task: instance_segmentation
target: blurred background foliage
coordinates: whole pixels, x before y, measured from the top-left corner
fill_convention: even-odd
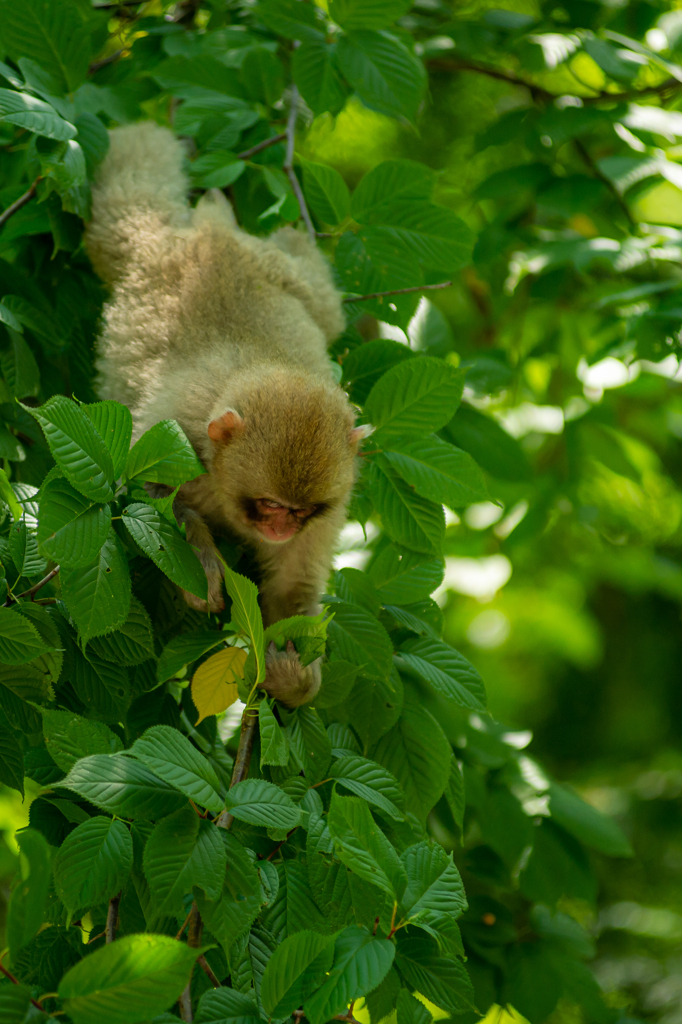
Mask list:
[[[478,235],[473,261],[445,290],[402,297],[391,306],[377,303],[335,347],[341,363],[362,337],[380,335],[468,368],[465,405],[450,426],[450,439],[473,454],[486,471],[492,500],[448,516],[446,578],[440,596],[447,639],[473,661],[486,682],[492,715],[523,743],[532,729],[530,753],[599,808],[617,816],[635,847],[634,859],[598,861],[598,913],[577,901],[569,909],[596,938],[595,972],[612,1005],[639,1019],[682,1023],[682,386],[680,326],[682,315],[682,64],[682,4],[657,0],[453,0],[417,0],[397,25],[427,64],[428,88],[417,128],[368,109],[352,96],[337,116],[309,114],[297,142],[301,156],[337,168],[351,188],[375,165],[392,156],[421,160],[437,172],[436,201],[456,211]],[[26,324],[43,371],[41,398],[63,391],[91,401],[93,339],[103,295],[80,246],[80,206],[66,213],[54,196],[25,206],[0,232],[2,290],[51,309],[50,322]],[[110,125],[149,116],[167,122],[173,107],[153,67],[199,39],[202,28],[238,27],[247,3],[168,4],[155,0],[144,5],[105,5],[92,29],[101,51],[84,86],[83,100]],[[12,126],[0,125],[0,202],[5,208],[26,189],[26,153]],[[8,388],[0,410],[10,426],[0,437],[0,456],[14,459],[17,436],[34,447],[30,475],[14,460],[14,479],[37,484],[39,433],[12,406]],[[28,799],[4,788],[0,794],[0,874],[6,887],[16,865],[13,831],[27,820]],[[238,209],[251,211],[250,231],[270,230],[282,222],[276,213],[258,221],[255,214],[273,203],[260,178],[247,172],[229,188]],[[359,524],[349,524],[338,565],[365,565]],[[430,823],[443,844],[459,848],[445,809]],[[242,131],[238,149],[257,144],[266,130],[262,122]],[[471,896],[486,870],[472,861],[464,882]],[[551,1018],[572,1023],[579,1011],[561,1002]],[[185,19],[194,27],[181,44],[175,30]],[[32,373],[30,348],[21,372]]]

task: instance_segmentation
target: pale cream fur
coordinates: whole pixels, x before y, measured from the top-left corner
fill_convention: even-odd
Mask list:
[[[222,606],[220,567],[211,534],[226,528],[253,544],[263,572],[261,594],[266,623],[299,612],[313,612],[329,572],[333,550],[353,482],[357,437],[351,433],[354,416],[345,396],[334,381],[325,347],[344,329],[341,301],[324,257],[306,235],[285,227],[266,239],[252,236],[238,228],[230,205],[220,192],[207,193],[193,210],[188,206],[182,147],[169,131],[149,122],[112,130],[109,149],[93,189],[93,216],[85,238],[94,267],[113,292],[105,308],[97,362],[99,395],[128,404],[133,416],[134,439],[162,418],[178,420],[209,472],[182,487],[177,512],[208,573],[210,608]],[[263,543],[253,525],[244,520],[240,499],[273,496],[288,506],[324,502],[329,511],[310,522],[288,542],[279,545]],[[225,444],[208,439],[208,424],[232,408],[244,418],[244,429]],[[319,686],[319,665],[308,688],[306,674],[292,653],[279,655],[284,676],[296,675],[299,691]],[[269,675],[274,683],[276,658],[270,657]]]

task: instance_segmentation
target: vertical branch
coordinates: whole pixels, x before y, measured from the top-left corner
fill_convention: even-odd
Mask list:
[[[247,777],[249,769],[258,716],[257,709],[246,707],[243,712],[238,749],[231,779],[230,788]],[[219,827],[229,829],[234,819],[228,810],[224,810],[214,823]]]
[[[188,930],[188,946],[195,949],[200,947],[203,930],[203,923],[196,902],[193,902],[189,917]],[[193,1017],[191,999],[191,975],[189,980],[179,999],[179,1005],[182,1020],[191,1024]]]
[[[119,905],[121,897],[121,891],[118,894],[110,899],[105,929],[106,943],[108,944],[114,941],[116,930],[118,923],[118,917]]]
[[[283,168],[287,175],[299,205],[301,216],[306,226],[310,238],[314,242],[316,237],[315,229],[310,216],[301,187],[293,167],[295,140],[295,133],[299,94],[296,85],[291,85],[291,103],[286,132],[287,143],[285,160]]]

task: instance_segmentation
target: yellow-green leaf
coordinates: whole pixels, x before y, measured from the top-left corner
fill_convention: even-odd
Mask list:
[[[191,689],[192,699],[199,712],[198,724],[205,718],[223,711],[238,699],[237,679],[243,679],[247,652],[241,648],[231,647],[218,652],[202,664],[193,676]]]

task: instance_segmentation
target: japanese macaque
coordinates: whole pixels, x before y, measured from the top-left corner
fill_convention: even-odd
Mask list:
[[[133,413],[134,439],[161,419],[177,419],[208,472],[181,487],[173,509],[204,566],[208,582],[208,604],[186,593],[189,605],[212,611],[223,609],[222,570],[213,535],[234,534],[254,547],[261,574],[260,595],[265,625],[294,614],[317,614],[354,479],[357,448],[366,430],[354,426],[354,413],[343,391],[334,382],[326,347],[344,328],[341,301],[324,258],[307,236],[287,227],[264,239],[251,236],[237,227],[231,207],[221,192],[206,193],[194,210],[188,205],[182,146],[169,131],[149,122],[114,130],[93,191],[93,216],[85,238],[95,270],[111,289],[98,350],[98,390],[101,397],[125,403]],[[268,649],[266,689],[292,707],[310,700],[320,686],[320,662],[303,668],[291,643],[284,652]]]

